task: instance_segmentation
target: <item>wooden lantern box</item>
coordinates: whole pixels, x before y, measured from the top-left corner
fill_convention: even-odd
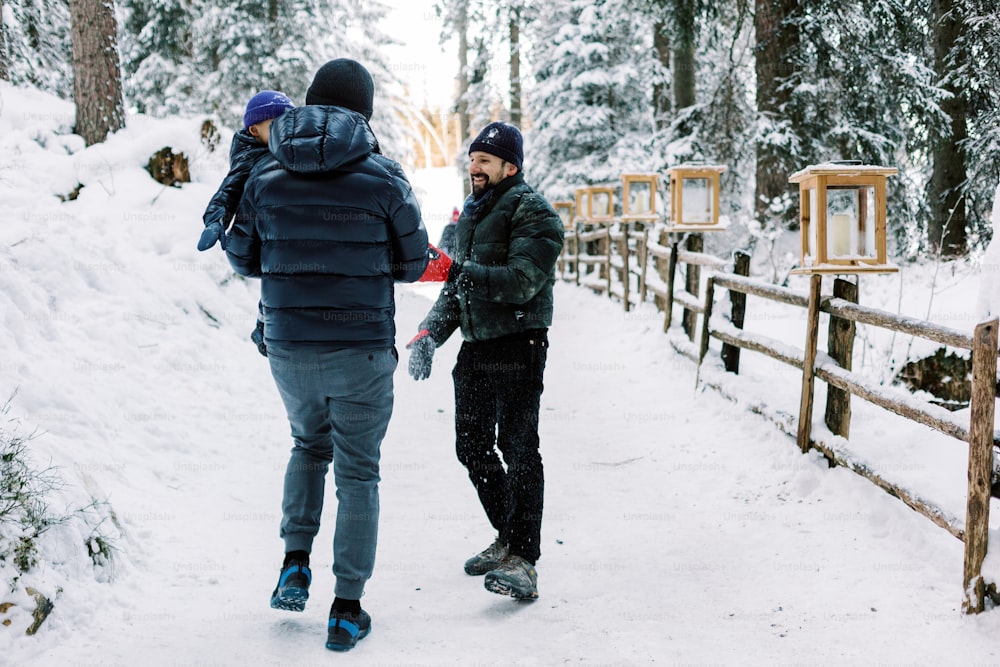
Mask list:
[[[623,222],[652,222],[658,220],[656,192],[657,194],[658,174],[623,174],[622,178],[623,182],[622,216]]]
[[[610,222],[614,217],[614,200],[615,188],[603,186],[591,186],[583,188],[577,188],[576,193],[576,212],[575,219],[585,223],[593,223]]]
[[[726,170],[726,166],[685,164],[668,169],[670,184],[670,220],[666,231],[673,232],[693,231],[698,232],[723,230],[726,226],[720,223],[719,209],[720,191],[720,175]]]
[[[899,172],[894,168],[859,164],[855,162],[831,162],[808,167],[790,176],[789,182],[799,184],[800,202],[801,256],[800,266],[792,272],[799,274],[818,273],[845,274],[854,273],[888,273],[898,271],[898,267],[888,263],[886,247],[886,178]]]
[[[564,228],[569,229],[573,227],[575,219],[575,214],[576,206],[575,202],[569,201],[553,201],[552,206],[563,222]]]

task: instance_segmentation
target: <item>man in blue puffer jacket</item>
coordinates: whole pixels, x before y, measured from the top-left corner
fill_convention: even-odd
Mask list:
[[[285,474],[280,531],[286,554],[271,601],[272,608],[303,611],[310,582],[309,555],[320,524],[326,471],[333,461],[338,504],[334,541],[335,599],[330,612],[327,649],[348,650],[369,632],[372,621],[359,602],[374,565],[378,520],[379,450],[392,412],[394,372],[398,359],[394,345],[394,281],[415,282],[426,269],[428,239],[414,194],[399,165],[381,154],[370,126],[374,86],[369,72],[354,60],[336,59],[320,67],[307,93],[305,106],[289,110],[271,124],[268,154],[252,169],[225,249],[231,264],[240,275],[261,278],[261,303],[268,360],[289,418],[294,444]]]

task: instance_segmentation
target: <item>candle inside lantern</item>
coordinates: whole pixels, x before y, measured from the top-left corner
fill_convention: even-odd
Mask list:
[[[608,196],[602,192],[592,194],[592,201],[593,213],[595,216],[602,217],[608,215],[609,213],[610,204]]]
[[[682,185],[682,218],[684,223],[713,223],[712,217],[710,191],[708,179],[684,179]]]
[[[835,214],[830,217],[830,222],[828,232],[829,247],[831,256],[846,256],[851,254],[851,242],[852,232],[851,217],[847,214]]]
[[[633,213],[649,213],[649,193],[648,188],[641,187],[637,187],[634,183],[630,189],[631,199],[630,208]]]

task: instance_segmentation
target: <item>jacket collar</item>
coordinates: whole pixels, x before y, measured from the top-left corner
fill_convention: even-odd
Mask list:
[[[524,183],[524,178],[522,172],[518,171],[515,175],[505,178],[491,190],[490,195],[482,205],[479,215],[480,218],[492,209],[498,200],[509,190],[515,186]]]

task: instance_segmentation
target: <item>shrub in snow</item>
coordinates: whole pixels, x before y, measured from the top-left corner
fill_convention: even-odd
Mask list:
[[[45,586],[45,568],[37,567],[42,563],[60,570],[90,568],[99,582],[112,579],[115,551],[114,541],[106,534],[105,525],[109,522],[121,533],[116,519],[107,503],[93,499],[85,507],[58,512],[52,510],[56,498],[66,484],[55,468],[37,468],[30,461],[28,446],[37,434],[21,434],[17,420],[8,417],[12,398],[0,407],[0,575],[3,587],[0,591],[0,626],[25,627],[26,634],[34,634],[54,606],[50,597],[61,592],[61,587]],[[35,586],[25,585],[25,580],[36,570],[43,572]],[[38,589],[52,589],[47,596]]]
[[[35,434],[23,435],[19,434],[16,427],[8,428],[8,421],[0,429],[0,568],[10,563],[20,572],[28,571],[37,564],[37,538],[51,526],[63,520],[50,512],[46,502],[46,494],[60,482],[50,469],[37,470],[30,466],[27,460],[27,444]],[[6,416],[9,410],[10,400],[0,410],[0,415]]]

